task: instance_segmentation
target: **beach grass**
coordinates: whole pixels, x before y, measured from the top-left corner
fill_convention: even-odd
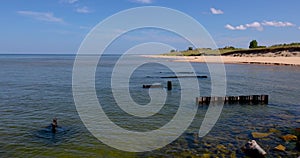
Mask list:
[[[211,55],[222,55],[227,56],[225,55],[241,54],[239,55],[246,54],[259,54],[274,53],[286,51],[289,52],[300,52],[300,44],[281,44],[279,45],[275,45],[268,47],[248,48],[250,49],[241,48],[227,47],[217,49],[205,48],[196,48],[198,49],[180,51],[170,52],[161,55],[168,56],[192,56]]]

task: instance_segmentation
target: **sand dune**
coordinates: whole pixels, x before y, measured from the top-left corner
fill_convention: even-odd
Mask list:
[[[171,60],[175,62],[200,62],[221,63],[226,63],[247,64],[259,64],[280,65],[300,66],[300,57],[298,56],[288,56],[288,57],[272,54],[268,54],[268,56],[249,55],[247,56],[173,56],[153,55],[148,55],[144,57],[159,58],[165,58]]]

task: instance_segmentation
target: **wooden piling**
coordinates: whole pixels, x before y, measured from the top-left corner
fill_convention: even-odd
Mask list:
[[[167,88],[168,90],[172,90],[172,83],[173,82],[169,81],[167,83]]]

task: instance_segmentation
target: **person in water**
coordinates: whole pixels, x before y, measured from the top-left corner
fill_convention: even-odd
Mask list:
[[[51,127],[52,133],[56,133],[57,129],[57,118],[54,118],[51,124]]]

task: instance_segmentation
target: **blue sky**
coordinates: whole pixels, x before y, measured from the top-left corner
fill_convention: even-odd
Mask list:
[[[20,0],[6,0],[0,7],[2,14],[0,14],[1,23],[0,28],[0,53],[76,53],[82,41],[89,31],[97,24],[106,18],[120,11],[134,7],[149,6],[160,6],[175,9],[185,13],[192,17],[202,24],[211,35],[215,41],[218,47],[230,46],[246,48],[252,39],[256,39],[260,45],[270,45],[282,43],[300,42],[300,23],[299,12],[300,0],[294,0],[285,1],[281,0],[253,0],[249,1],[241,0],[191,0],[187,1],[177,0],[93,0],[28,0],[24,1]],[[130,43],[140,40],[139,36],[148,37],[154,42],[160,39],[161,42],[167,42],[172,44],[179,50],[186,49],[189,45],[185,42],[178,40],[173,40],[178,37],[156,30],[141,31],[133,32],[127,40],[115,45],[113,51],[117,52]]]

